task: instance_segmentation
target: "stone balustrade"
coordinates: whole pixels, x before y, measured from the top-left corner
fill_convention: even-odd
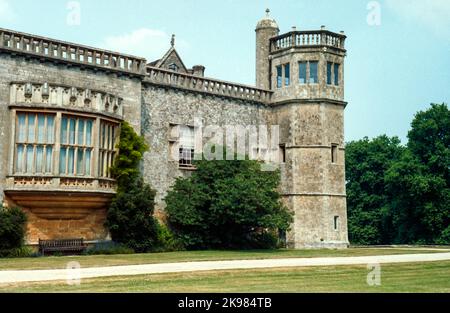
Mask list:
[[[219,96],[235,98],[250,101],[258,102],[266,104],[269,103],[272,93],[272,91],[261,89],[255,87],[202,77],[175,72],[147,66],[147,75],[144,80],[149,83],[183,89],[198,92],[202,92]]]
[[[0,28],[0,51],[4,51],[12,53],[17,53],[55,61],[60,61],[67,63],[88,67],[94,67],[99,69],[103,69],[108,71],[140,76],[144,74],[146,62],[145,59],[137,57],[94,48],[90,47],[47,38],[13,31]]]
[[[345,42],[346,36],[342,34],[339,34],[324,30],[320,30],[318,31],[294,31],[275,37],[270,40],[271,44],[271,52],[275,52],[281,50],[298,47],[312,47],[317,46],[330,47],[342,50],[345,50]]]

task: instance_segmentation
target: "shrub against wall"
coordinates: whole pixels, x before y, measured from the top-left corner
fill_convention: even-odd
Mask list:
[[[16,250],[21,248],[23,244],[26,230],[26,221],[27,221],[25,213],[21,209],[17,208],[13,208],[9,209],[0,206],[0,256],[2,257],[11,255]]]
[[[148,148],[143,137],[137,135],[133,129],[128,123],[124,122],[121,127],[120,142],[118,145],[119,153],[111,170],[112,176],[117,180],[118,186],[117,193],[112,202],[109,208],[107,216],[106,226],[110,231],[113,241],[123,244],[137,252],[145,252],[153,250],[158,246],[159,242],[158,238],[159,230],[158,223],[153,216],[155,191],[147,184],[145,184],[139,170],[139,165],[144,153]]]
[[[292,216],[281,202],[281,196],[277,190],[280,182],[280,173],[276,171],[270,172],[261,170],[261,163],[255,160],[233,160],[203,160],[193,162],[198,169],[188,178],[179,178],[166,198],[168,221],[177,238],[189,249],[222,248],[271,248],[276,247],[278,230],[287,230],[292,220]]]

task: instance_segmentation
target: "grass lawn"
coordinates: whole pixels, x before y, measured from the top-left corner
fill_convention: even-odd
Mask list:
[[[343,250],[290,250],[286,249],[276,250],[225,251],[218,251],[214,250],[206,251],[190,251],[163,253],[135,254],[125,255],[106,255],[84,256],[49,257],[27,258],[8,258],[0,259],[0,270],[41,269],[62,269],[66,268],[67,263],[71,261],[76,261],[80,263],[81,267],[98,267],[107,266],[130,265],[162,263],[197,261],[232,260],[244,259],[289,258],[329,257],[346,256],[359,256],[382,255],[404,254],[415,253],[435,253],[439,250],[383,248],[352,248]]]
[[[366,278],[369,271],[365,266],[341,266],[298,268],[263,269],[253,270],[240,270],[205,272],[170,274],[160,274],[136,276],[84,279],[79,286],[70,286],[63,282],[26,283],[5,285],[0,285],[0,291],[15,292],[209,292],[342,292],[450,292],[450,261],[395,264],[386,264],[381,266],[381,286],[369,286],[366,282]]]

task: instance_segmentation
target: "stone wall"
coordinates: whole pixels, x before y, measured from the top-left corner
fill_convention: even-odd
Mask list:
[[[25,207],[24,211],[27,215],[28,220],[27,225],[27,235],[26,239],[28,244],[37,244],[39,239],[46,240],[46,239],[65,238],[83,238],[88,241],[105,240],[108,236],[108,232],[104,226],[106,219],[106,208],[97,210],[92,210],[89,215],[81,219],[49,219],[41,218]]]
[[[344,247],[348,244],[346,222],[345,177],[345,153],[343,124],[344,112],[344,106],[325,102],[304,102],[297,100],[296,102],[275,106],[272,117],[272,123],[280,125],[280,142],[286,145],[286,162],[284,166],[281,188],[289,208],[295,213],[294,222],[287,237],[289,246],[298,248],[305,247]],[[333,164],[332,160],[332,144],[338,145],[337,158]],[[339,216],[340,228],[334,229],[334,216]]]
[[[203,126],[216,125],[222,126],[229,125],[258,125],[267,123],[267,116],[271,109],[266,106],[240,100],[230,99],[211,95],[161,87],[146,84],[143,90],[142,132],[150,146],[150,151],[145,154],[143,167],[144,177],[157,191],[157,207],[160,212],[164,207],[163,198],[178,176],[190,175],[190,170],[180,169],[177,160],[171,160],[169,151],[171,126],[176,124],[181,125],[194,126],[194,118],[201,118]]]

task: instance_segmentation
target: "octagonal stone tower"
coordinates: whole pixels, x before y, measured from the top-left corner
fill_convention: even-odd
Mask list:
[[[280,126],[280,143],[285,155],[285,162],[282,166],[282,191],[286,205],[294,212],[294,222],[286,237],[287,246],[294,248],[346,248],[348,244],[345,180],[344,111],[347,104],[344,100],[344,60],[347,52],[344,47],[346,36],[342,33],[334,33],[326,30],[324,26],[319,30],[311,31],[297,31],[294,26],[292,31],[278,36],[276,21],[266,18],[258,23],[257,32],[257,50],[256,69],[256,82],[258,87],[269,88],[273,91],[271,105],[273,109],[271,123]]]

